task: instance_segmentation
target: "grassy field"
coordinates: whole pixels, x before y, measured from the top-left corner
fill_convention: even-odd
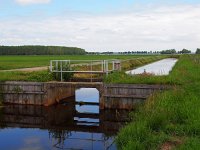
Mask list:
[[[127,150],[131,150],[135,149],[140,150],[144,150],[148,149],[150,150],[159,149],[164,150],[168,149],[193,150],[198,150],[200,147],[200,55],[184,55],[180,57],[180,58],[169,78],[175,78],[173,80],[178,80],[179,86],[176,86],[171,90],[164,92],[155,94],[148,99],[145,104],[139,107],[135,112],[131,113],[132,122],[130,123],[121,130],[117,137],[117,143],[118,149]]]
[[[0,56],[0,63],[1,69],[7,69],[5,70],[12,69],[21,68],[32,67],[49,65],[49,61],[53,59],[67,59],[78,60],[76,59],[85,60],[93,60],[114,59],[121,59],[123,60],[132,59],[127,61],[122,62],[122,66],[125,70],[125,68],[130,67],[128,68],[134,67],[155,61],[165,57],[167,56],[159,56],[151,55],[153,56],[147,55],[111,55],[86,55],[84,56]],[[51,74],[46,70],[47,71],[29,72],[16,72],[18,71],[12,72],[1,72],[0,70],[0,81],[34,81],[43,82],[50,81],[54,80]],[[88,69],[82,66],[80,67],[86,69]]]
[[[50,62],[50,60],[88,60],[96,60],[115,59],[127,59],[143,57],[149,57],[149,55],[72,55],[67,55],[63,56],[0,56],[0,70],[5,70],[23,68],[36,67],[45,66],[49,66]]]

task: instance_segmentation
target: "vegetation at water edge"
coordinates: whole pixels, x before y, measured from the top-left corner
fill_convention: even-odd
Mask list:
[[[131,114],[132,118],[132,122],[125,126],[119,133],[116,140],[118,149],[127,150],[131,150],[136,149],[140,150],[153,149],[178,149],[182,150],[195,149],[199,149],[200,145],[200,98],[200,55],[183,55],[178,62],[172,73],[175,79],[179,80],[181,84],[178,86],[174,86],[171,90],[156,94],[152,96],[147,100],[145,104],[139,107],[135,112]]]

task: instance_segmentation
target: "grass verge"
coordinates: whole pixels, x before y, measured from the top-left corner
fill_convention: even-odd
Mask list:
[[[104,77],[104,82],[107,83],[116,83],[121,84],[119,83],[130,84],[173,84],[171,85],[175,84],[177,85],[181,84],[182,80],[180,80],[179,76],[180,76],[179,72],[176,71],[179,66],[183,63],[180,59],[173,68],[173,69],[170,73],[170,75],[161,76],[157,76],[149,74],[145,74],[135,75],[134,76],[126,74],[124,70],[130,70],[140,66],[166,58],[170,58],[170,57],[174,58],[178,58],[181,56],[174,55],[171,56],[158,56],[146,58],[138,58],[134,60],[132,60],[127,64],[122,64],[122,71],[120,72],[113,72],[112,74],[108,74],[110,75]],[[123,67],[124,66],[126,67]]]
[[[162,93],[158,93],[149,98],[144,105],[139,107],[135,112],[131,114],[132,118],[132,122],[123,128],[119,133],[116,140],[118,149],[128,150],[139,149],[141,150],[146,149],[179,149],[183,150],[187,149],[199,149],[200,145],[200,100],[200,55],[182,55],[179,61],[176,65],[170,76],[174,78],[173,81],[178,80],[179,86],[175,86],[173,90],[167,91]]]
[[[1,72],[0,75],[0,81],[26,81],[41,82],[45,82],[54,80],[53,75],[53,74],[48,71],[39,71],[37,72]]]

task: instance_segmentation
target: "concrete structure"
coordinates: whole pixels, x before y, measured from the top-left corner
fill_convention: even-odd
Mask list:
[[[170,87],[163,85],[153,85],[131,84],[104,84],[100,82],[95,82],[97,83],[91,82],[86,83],[84,82],[49,82],[45,83],[25,82],[5,82],[0,84],[0,94],[1,94],[0,98],[4,103],[17,104],[36,105],[40,105],[49,106],[58,103],[63,99],[75,96],[75,90],[81,88],[95,88],[99,91],[100,95],[99,101],[100,109],[131,109],[139,102],[143,101],[156,91],[164,90]]]
[[[139,103],[144,102],[148,97],[156,92],[162,91],[168,89],[169,87],[170,86],[162,85],[156,85],[138,84],[104,84],[102,98],[101,96],[100,104],[100,108],[103,109],[109,108],[110,109],[133,109],[135,105],[136,105]]]

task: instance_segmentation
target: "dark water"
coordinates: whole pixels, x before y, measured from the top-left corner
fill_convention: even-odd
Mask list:
[[[64,100],[61,104],[49,107],[35,106],[13,105],[7,105],[6,107],[0,108],[0,150],[47,150],[51,149],[54,150],[65,149],[81,150],[79,149],[90,150],[90,149],[99,150],[106,149],[111,150],[115,150],[116,146],[114,142],[114,139],[118,130],[122,127],[124,123],[128,121],[128,112],[126,111],[108,110],[100,111],[99,106],[95,105],[77,105],[74,101],[83,103],[84,102],[99,102],[99,92],[95,89],[80,89],[76,91],[76,97],[74,98]]]

